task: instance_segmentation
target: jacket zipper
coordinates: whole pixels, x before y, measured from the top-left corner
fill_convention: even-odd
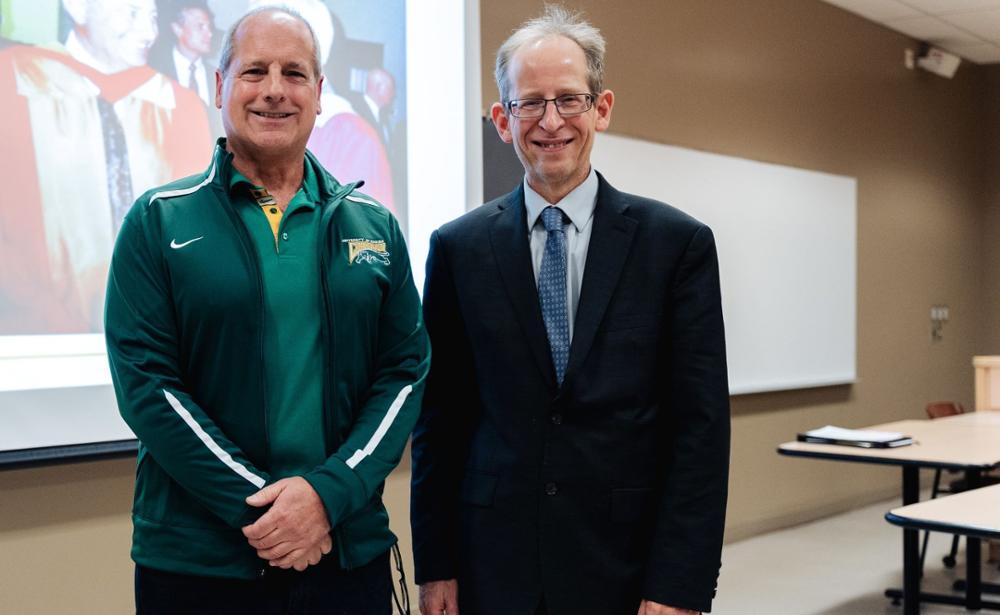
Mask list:
[[[263,427],[264,451],[264,461],[270,470],[269,412],[264,351],[263,317],[264,307],[264,299],[260,269],[260,265],[255,252],[252,248],[249,232],[234,210],[227,194],[225,198],[220,198],[229,217],[240,239],[246,257],[251,265],[256,283],[258,299],[258,364],[260,368],[260,379]],[[231,164],[223,157],[223,165]]]
[[[321,236],[318,241],[321,285],[323,307],[322,314],[322,324],[326,334],[327,345],[324,349],[324,409],[323,416],[325,448],[328,456],[331,452],[331,437],[336,380],[335,375],[336,371],[335,358],[336,336],[334,322],[336,317],[334,305],[330,298],[327,276],[327,245],[332,234],[334,204],[355,189],[358,182],[345,186],[327,201],[329,209],[321,218]],[[348,570],[353,567],[349,560],[340,525],[333,528],[334,540],[341,566]]]
[[[331,444],[330,440],[334,392],[331,388],[335,383],[334,376],[335,372],[334,355],[336,336],[334,327],[335,309],[330,299],[329,286],[327,279],[327,247],[332,231],[334,204],[355,189],[357,182],[343,187],[326,201],[326,207],[321,216],[319,235],[317,243],[321,293],[322,294],[321,325],[324,336],[324,395],[323,422],[325,451],[328,456],[331,452]]]

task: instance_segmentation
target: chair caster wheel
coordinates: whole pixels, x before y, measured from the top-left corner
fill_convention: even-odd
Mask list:
[[[956,559],[951,556],[946,556],[942,558],[943,565],[948,568],[954,568],[956,564]]]
[[[897,607],[901,605],[901,600],[898,598],[893,598],[891,602],[892,606],[896,606]]]

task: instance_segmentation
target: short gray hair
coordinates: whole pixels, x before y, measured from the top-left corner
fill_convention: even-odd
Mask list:
[[[500,47],[497,53],[495,68],[495,77],[500,96],[501,102],[505,104],[510,100],[511,85],[509,77],[509,65],[512,57],[521,47],[552,36],[562,36],[575,42],[583,51],[587,62],[587,79],[590,92],[596,94],[604,90],[604,59],[606,47],[605,40],[598,29],[583,19],[581,13],[571,12],[559,5],[546,5],[543,15],[525,22],[510,35]]]
[[[289,7],[278,4],[271,6],[265,6],[253,9],[242,15],[227,31],[220,55],[219,64],[219,70],[225,76],[231,64],[234,51],[234,41],[236,33],[244,21],[249,18],[265,12],[277,12],[286,14],[296,19],[305,25],[309,33],[313,49],[312,65],[316,78],[319,79],[322,75],[319,45],[315,32],[309,23],[300,13]]]

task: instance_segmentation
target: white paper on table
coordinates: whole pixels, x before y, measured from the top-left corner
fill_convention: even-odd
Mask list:
[[[880,443],[898,440],[905,437],[903,433],[886,431],[849,429],[830,425],[815,429],[805,432],[805,436],[833,440],[857,442],[869,442]]]

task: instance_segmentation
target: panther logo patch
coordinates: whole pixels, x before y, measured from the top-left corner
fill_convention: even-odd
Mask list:
[[[376,240],[360,238],[342,240],[342,243],[348,243],[348,262],[352,265],[356,262],[371,264],[375,264],[390,265],[389,253],[386,249],[386,242],[383,240]]]

